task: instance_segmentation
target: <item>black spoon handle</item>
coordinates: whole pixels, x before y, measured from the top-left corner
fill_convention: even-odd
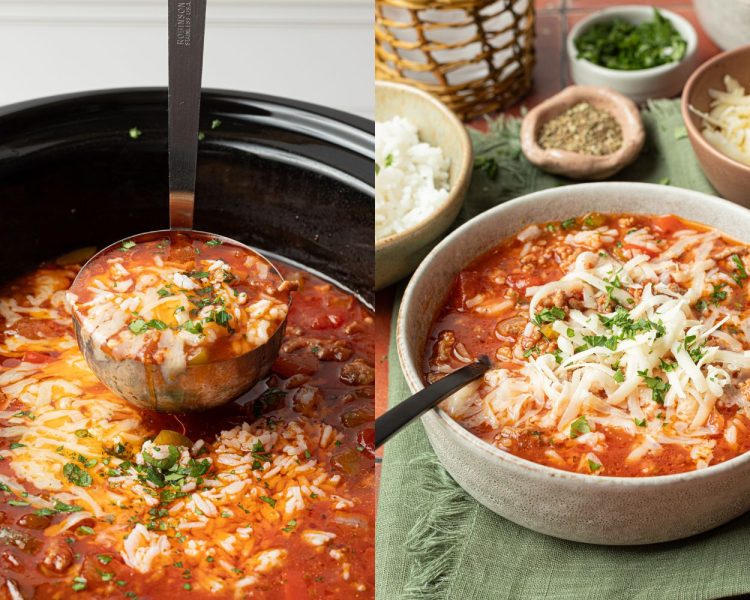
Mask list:
[[[434,383],[426,387],[377,418],[375,425],[375,448],[379,447],[405,426],[438,404],[449,396],[480,377],[490,368],[491,364],[487,356],[480,356],[477,362],[461,368]]]

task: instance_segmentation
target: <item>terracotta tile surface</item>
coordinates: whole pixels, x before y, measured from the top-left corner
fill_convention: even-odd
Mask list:
[[[534,86],[530,93],[519,105],[508,110],[507,114],[518,114],[521,105],[532,107],[568,85],[569,81],[567,59],[564,53],[565,39],[571,25],[594,11],[619,4],[633,4],[633,0],[621,2],[598,0],[537,0],[537,35],[536,39],[537,63],[534,75]],[[376,346],[376,414],[381,414],[387,406],[387,356],[390,332],[391,312],[395,289],[389,288],[376,294],[377,325]],[[649,4],[668,8],[688,19],[696,29],[699,37],[698,62],[703,62],[720,51],[701,29],[691,3],[685,0],[658,0]],[[486,127],[485,117],[472,121],[469,126],[482,130]],[[379,476],[379,463],[376,467]]]

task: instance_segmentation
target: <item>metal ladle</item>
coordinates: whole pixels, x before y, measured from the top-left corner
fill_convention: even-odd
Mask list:
[[[124,241],[144,242],[169,236],[176,231],[185,231],[192,237],[216,238],[239,247],[261,258],[284,281],[272,263],[250,248],[234,240],[213,234],[192,231],[193,221],[205,20],[206,0],[168,1],[169,51],[168,128],[170,229],[148,232],[129,237],[105,248],[90,259],[79,272],[78,280],[97,258],[121,246]],[[188,412],[208,409],[230,402],[252,387],[269,372],[283,340],[286,324],[286,318],[264,344],[246,353],[226,360],[187,366],[182,373],[167,381],[163,375],[160,365],[148,364],[133,359],[117,360],[96,345],[73,310],[73,321],[78,344],[88,364],[100,380],[117,395],[139,407],[162,412]]]

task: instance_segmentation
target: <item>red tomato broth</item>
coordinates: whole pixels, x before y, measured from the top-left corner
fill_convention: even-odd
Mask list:
[[[256,550],[281,546],[289,552],[285,563],[237,597],[282,600],[302,598],[372,598],[374,591],[374,451],[372,447],[374,382],[368,372],[373,362],[373,314],[352,296],[303,271],[281,264],[283,276],[299,283],[288,318],[285,346],[276,365],[288,362],[236,402],[204,414],[172,415],[142,411],[143,424],[154,434],[163,428],[178,431],[193,440],[211,437],[244,421],[284,422],[292,420],[330,425],[342,433],[340,442],[328,449],[310,448],[311,455],[344,478],[338,492],[354,503],[354,508],[343,513],[319,502],[305,509],[295,524],[264,521],[260,515],[251,515]],[[16,583],[24,597],[68,598],[75,595],[75,577],[85,577],[87,586],[79,592],[87,598],[163,598],[175,593],[187,593],[196,598],[235,598],[231,589],[215,594],[194,584],[197,571],[211,566],[202,559],[199,567],[186,570],[188,560],[173,551],[171,565],[156,573],[141,574],[127,566],[117,552],[75,529],[50,538],[41,530],[18,526],[18,520],[33,512],[33,508],[7,504],[15,495],[0,491],[0,575],[5,593],[6,579]],[[25,361],[55,365],[61,360],[60,352],[31,352],[16,356],[0,354],[0,373]],[[323,529],[337,534],[334,542],[322,552],[303,543],[298,533],[303,529]],[[2,292],[23,304],[33,284],[33,274],[13,282]],[[314,405],[295,404],[294,397],[302,385],[317,391]],[[60,555],[68,567],[58,574],[40,565],[46,556]],[[72,340],[72,326],[52,328],[25,326],[43,340],[45,332],[62,333]],[[39,270],[70,281],[75,274],[75,269],[48,265]],[[345,553],[350,578],[342,579],[341,565],[328,556],[329,549]],[[83,388],[85,393],[100,396],[110,393],[97,381]],[[0,461],[0,474],[16,479],[9,459]],[[344,349],[335,356],[315,356],[335,343]],[[82,523],[96,529],[107,526],[95,518]],[[45,494],[26,481],[22,485],[31,494]],[[53,525],[67,515],[63,513],[48,518]],[[23,405],[15,402],[7,410],[23,410]],[[295,361],[309,365],[309,369],[294,368]],[[134,510],[131,518],[148,519]],[[362,582],[364,589],[356,589],[351,582]],[[352,413],[359,413],[359,419],[346,419]],[[0,331],[7,329],[0,315]],[[24,539],[23,548],[13,539]],[[309,354],[316,360],[304,363]],[[325,318],[329,313],[337,316],[332,320]],[[103,553],[106,565],[97,557]],[[313,338],[312,350],[307,338]],[[0,391],[0,400],[8,401]]]
[[[483,354],[490,357],[495,368],[518,369],[520,364],[508,356],[519,335],[513,335],[500,339],[496,334],[499,325],[519,320],[514,331],[521,332],[529,321],[529,301],[525,294],[525,288],[558,280],[580,251],[560,243],[567,232],[559,221],[538,225],[542,230],[541,245],[550,248],[537,264],[523,263],[520,256],[524,243],[515,236],[503,240],[498,246],[471,262],[458,275],[433,323],[424,351],[423,372],[426,382],[432,382]],[[484,424],[467,428],[487,442],[522,458],[556,468],[585,473],[593,472],[584,459],[586,454],[573,440],[552,440],[549,431],[534,429],[513,431],[502,422],[500,430]],[[600,455],[607,466],[601,474],[630,477],[672,474],[696,469],[687,448],[677,444],[665,444],[656,452],[651,452],[634,464],[625,462],[635,439],[622,430],[604,427],[607,447]],[[710,231],[709,227],[670,215],[663,216],[590,213],[618,232],[618,240],[635,228],[648,227],[663,240],[658,243],[666,248],[676,231],[690,229],[699,232]],[[733,407],[718,403],[713,420],[738,419],[740,423],[736,448],[730,447],[720,432],[712,436],[716,443],[711,464],[718,464],[750,450],[750,418]],[[492,301],[510,300],[514,306],[499,317],[475,314],[467,304],[479,294],[486,294]],[[625,261],[640,253],[657,254],[635,245],[615,243],[603,246],[604,250]],[[744,288],[728,290],[726,303],[748,315],[748,299]],[[717,242],[717,253],[741,243],[721,236]],[[584,216],[571,220],[570,232],[585,229]],[[564,464],[549,460],[546,453],[551,447],[562,457]],[[719,261],[723,271],[731,272],[733,266],[728,258]],[[744,340],[743,346],[750,349],[750,340]],[[550,353],[556,346],[550,341]]]

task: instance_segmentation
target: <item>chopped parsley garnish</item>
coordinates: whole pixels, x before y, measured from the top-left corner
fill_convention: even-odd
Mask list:
[[[145,451],[141,452],[145,463],[163,470],[167,470],[177,463],[180,457],[180,452],[174,445],[168,445],[168,456],[160,459],[154,458],[152,455]]]
[[[73,578],[72,589],[77,592],[86,589],[87,581],[84,577],[78,576]]]
[[[77,528],[77,532],[83,535],[92,535],[95,533],[93,528],[84,525]]]
[[[100,563],[106,565],[110,563],[112,559],[112,557],[108,555],[102,554],[98,554],[97,557]]]
[[[260,496],[259,499],[268,504],[273,508],[276,504],[276,500],[272,498],[265,496]]]
[[[167,325],[163,321],[156,319],[152,319],[146,323],[147,327],[151,329],[162,330],[163,330],[167,329]]]
[[[209,277],[209,273],[205,271],[192,271],[185,274],[187,275],[187,276],[192,278],[199,279],[207,278]]]
[[[700,299],[695,303],[694,308],[700,313],[705,312],[708,307],[708,302],[704,299]]]
[[[298,522],[294,519],[293,519],[288,522],[286,527],[283,528],[283,531],[288,532],[292,532],[296,526]]]
[[[67,480],[75,485],[82,487],[90,487],[93,481],[91,475],[74,463],[66,463],[63,468],[63,473]]]
[[[211,123],[211,129],[214,130],[220,127],[222,123],[223,122],[219,119],[213,119]]]
[[[140,317],[129,324],[128,328],[133,334],[139,335],[147,331],[148,327],[145,320]]]
[[[25,446],[27,445],[19,442],[14,442],[10,444],[9,448],[12,450],[19,448],[27,447]]]
[[[619,383],[624,382],[625,378],[625,377],[621,369],[617,369],[614,374],[613,377],[615,381]]]
[[[88,438],[92,437],[91,433],[86,429],[79,429],[74,432],[77,438]]]
[[[47,508],[41,508],[36,510],[34,514],[38,516],[44,517],[45,516],[52,516],[59,513],[58,512],[58,511],[53,509]]]
[[[22,507],[29,506],[29,502],[22,500],[11,499],[8,502],[9,505],[17,507]]]
[[[206,242],[206,246],[213,247],[221,245],[223,242],[220,240],[215,238]]]
[[[635,424],[639,427],[645,427],[646,425],[646,420],[645,418],[641,419],[634,418],[634,420]]]
[[[167,297],[173,295],[173,293],[169,291],[169,290],[165,288],[162,288],[158,290],[157,291],[158,296],[162,298]]]
[[[712,301],[716,305],[727,298],[727,292],[722,290],[726,284],[722,283],[718,284],[713,284],[713,290],[710,296]]]
[[[77,512],[83,510],[83,508],[79,506],[67,504],[56,499],[54,506],[55,510],[62,512]]]
[[[217,324],[224,327],[228,327],[229,322],[232,317],[227,311],[222,309],[223,310],[217,311],[214,315],[214,319]]]
[[[553,307],[551,308],[546,308],[536,314],[532,320],[537,326],[541,326],[542,323],[551,323],[555,321],[564,319],[566,315],[563,309],[558,307]]]
[[[128,241],[123,242],[120,249],[122,251],[126,251],[131,249],[136,246],[136,243],[132,241],[128,240]]]
[[[393,155],[389,153],[385,158],[384,165],[385,167],[389,167],[392,166],[394,159]]]
[[[582,435],[591,431],[590,425],[588,423],[585,416],[581,415],[570,424],[570,438],[574,439]]]
[[[590,459],[587,460],[590,471],[594,472],[599,470],[600,468],[601,470],[602,465]]]
[[[202,324],[198,321],[186,321],[181,327],[192,334],[198,335],[203,333],[203,329]]]
[[[647,370],[638,371],[638,375],[642,377],[648,388],[652,390],[652,400],[660,405],[664,405],[664,396],[671,386],[668,382],[658,377],[649,376]]]
[[[31,420],[35,420],[35,416],[29,411],[28,410],[24,410],[18,412],[13,415],[13,417],[25,417],[30,419]]]
[[[636,70],[647,69],[682,60],[687,50],[687,43],[671,21],[662,15],[662,13],[655,8],[653,18],[639,23],[633,23],[621,18],[612,18],[596,23],[577,36],[574,42],[578,57],[603,67],[618,70]]]
[[[736,269],[732,277],[739,286],[742,286],[742,281],[748,278],[748,274],[742,261],[738,255],[735,254],[730,257],[730,259],[736,267]]]
[[[677,362],[669,362],[662,359],[660,359],[660,366],[664,372],[670,372],[675,370],[677,366]]]
[[[562,229],[566,230],[574,228],[577,224],[577,222],[575,218],[570,218],[572,219],[567,219],[561,222],[561,225]]]

